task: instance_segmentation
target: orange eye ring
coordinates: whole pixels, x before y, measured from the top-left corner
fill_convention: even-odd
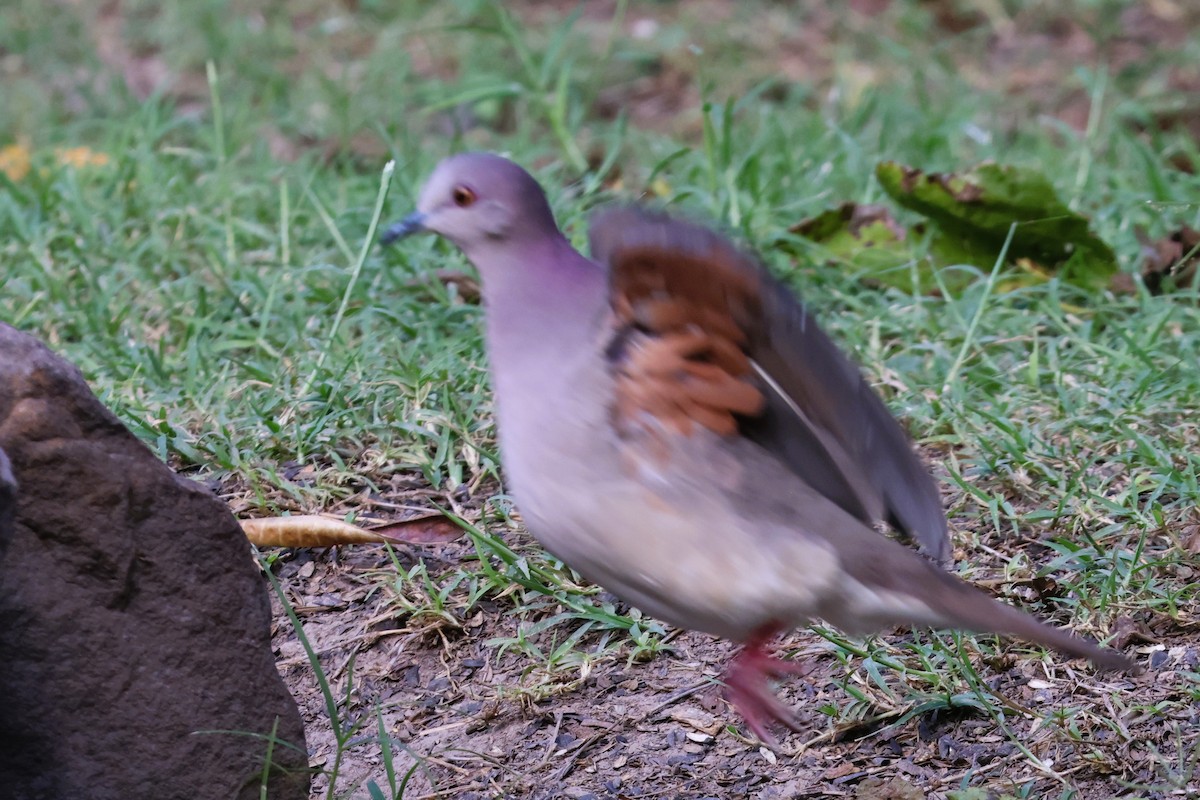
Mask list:
[[[468,187],[460,185],[454,188],[452,194],[452,198],[455,205],[461,208],[465,208],[474,204],[477,200],[477,196],[473,190]]]

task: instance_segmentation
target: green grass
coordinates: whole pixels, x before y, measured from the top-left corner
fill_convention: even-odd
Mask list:
[[[1197,146],[1180,130],[1138,129],[1164,99],[1149,76],[1200,51],[1154,52],[1136,70],[1063,72],[1063,88],[1085,91],[1093,106],[1085,133],[1028,112],[1022,99],[967,86],[957,67],[972,39],[938,36],[922,7],[898,1],[876,24],[845,14],[826,83],[816,87],[775,77],[760,50],[750,10],[717,27],[683,12],[648,41],[612,35],[613,20],[534,13],[523,25],[493,3],[363,4],[355,15],[314,2],[291,4],[314,20],[304,27],[252,2],[133,3],[125,22],[132,53],[153,53],[189,79],[184,90],[138,99],[124,89],[86,34],[83,8],[57,26],[41,3],[19,0],[0,9],[0,51],[11,71],[0,87],[0,145],[28,141],[34,168],[20,181],[0,180],[0,319],[41,337],[81,368],[100,396],[159,456],[182,471],[222,482],[254,515],[345,508],[359,492],[401,474],[442,490],[495,485],[499,473],[477,309],[430,275],[439,268],[464,266],[460,255],[431,238],[365,252],[384,160],[397,162],[385,217],[406,213],[419,183],[441,156],[465,147],[501,150],[534,169],[568,235],[582,245],[589,209],[652,189],[674,208],[723,224],[757,247],[773,269],[798,289],[940,464],[964,577],[1018,582],[1051,572],[1058,586],[1045,597],[1013,598],[1047,617],[1103,637],[1118,616],[1131,615],[1180,631],[1196,620],[1195,558],[1181,538],[1200,501],[1200,313],[1195,289],[1175,296],[1088,294],[1056,281],[1001,294],[984,276],[955,300],[865,289],[846,265],[829,264],[787,227],[839,202],[884,202],[871,173],[881,159],[952,171],[988,159],[1038,168],[1133,271],[1139,254],[1138,227],[1157,237],[1181,224],[1200,226],[1200,179],[1171,165]],[[479,558],[437,573],[420,568],[379,576],[400,616],[453,625],[483,597],[494,597],[523,622],[518,636],[488,641],[496,653],[519,652],[550,675],[668,650],[655,623],[605,607],[595,592],[536,549],[513,550],[488,530],[506,525],[499,501],[473,536]],[[1025,653],[1022,645],[922,633],[901,644],[851,642],[824,632],[845,669],[845,704],[826,710],[834,727],[886,712],[898,725],[933,706],[980,708],[1006,730],[1005,706],[963,654]],[[694,74],[695,102],[653,125],[596,110],[604,91],[666,67]],[[1115,713],[1086,703],[1058,710],[1055,724],[1070,738],[1073,725],[1120,731],[1139,698],[1113,697]],[[1182,740],[1157,772],[1161,785],[1189,785],[1195,739]],[[73,169],[57,164],[53,149],[76,145],[109,155],[107,166]],[[1072,10],[1098,25],[1117,4],[1075,1]],[[271,155],[278,137],[296,146],[296,161]],[[1194,701],[1178,695],[1156,712],[1177,711]],[[295,464],[313,468],[302,481],[287,477]],[[400,785],[385,746],[393,796]],[[1021,3],[1004,3],[994,13],[1015,14]]]

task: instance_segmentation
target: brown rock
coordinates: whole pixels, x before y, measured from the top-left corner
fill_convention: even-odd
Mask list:
[[[12,487],[0,489],[0,745],[0,796],[27,798],[258,798],[270,733],[278,720],[268,795],[274,798],[306,798],[309,780],[302,723],[295,704],[276,672],[270,641],[270,613],[266,589],[249,556],[248,543],[227,508],[203,488],[172,473],[93,396],[79,372],[33,338],[0,323],[0,446],[8,455],[20,491],[15,516],[4,525]]]

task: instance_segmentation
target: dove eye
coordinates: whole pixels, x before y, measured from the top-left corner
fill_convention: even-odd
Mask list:
[[[474,191],[465,186],[458,186],[453,189],[452,198],[455,205],[461,208],[465,208],[474,204],[477,200],[477,196]]]

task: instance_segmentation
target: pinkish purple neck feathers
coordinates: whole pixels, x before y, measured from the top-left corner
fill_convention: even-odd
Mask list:
[[[607,277],[602,267],[576,252],[568,240],[555,230],[552,235],[527,240],[498,250],[475,262],[483,277],[483,295],[493,367],[501,383],[507,370],[519,364],[543,364],[542,369],[553,369],[558,356],[595,347],[595,338],[607,304]]]

